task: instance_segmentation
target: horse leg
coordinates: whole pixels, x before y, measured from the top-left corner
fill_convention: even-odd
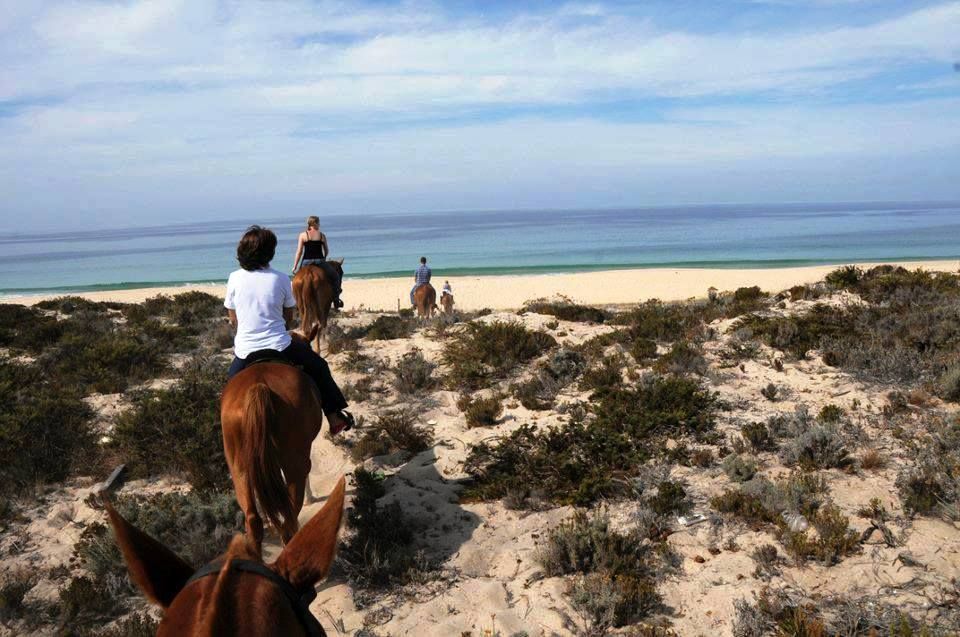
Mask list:
[[[258,556],[262,554],[262,546],[264,534],[264,523],[257,510],[256,499],[244,472],[234,472],[231,466],[231,473],[239,506],[245,516],[245,529],[248,536],[252,541]]]
[[[290,471],[287,483],[288,492],[293,506],[293,510],[295,514],[291,519],[285,521],[284,527],[281,532],[282,538],[285,545],[289,543],[299,529],[298,515],[303,506],[306,492],[309,487],[308,483],[309,473],[309,460],[306,471],[301,468]]]

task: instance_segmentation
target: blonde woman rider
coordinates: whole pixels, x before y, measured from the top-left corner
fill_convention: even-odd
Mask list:
[[[298,237],[298,243],[292,271],[294,275],[300,268],[310,265],[316,265],[323,268],[334,286],[334,303],[337,308],[343,307],[343,303],[340,298],[342,281],[340,274],[335,268],[325,267],[326,259],[329,253],[329,249],[326,236],[319,228],[319,218],[315,216],[309,216],[306,221],[307,226],[305,231],[300,233]]]

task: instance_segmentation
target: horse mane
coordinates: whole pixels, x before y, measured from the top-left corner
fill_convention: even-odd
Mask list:
[[[212,635],[229,634],[233,629],[233,625],[228,620],[236,615],[236,605],[237,601],[230,591],[235,579],[236,570],[232,568],[232,563],[236,560],[262,561],[254,547],[246,536],[237,534],[233,537],[229,546],[222,558],[223,566],[217,576],[212,592],[200,608],[198,615],[206,625],[204,633]]]

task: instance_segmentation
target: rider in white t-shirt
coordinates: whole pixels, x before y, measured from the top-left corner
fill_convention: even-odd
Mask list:
[[[277,241],[273,231],[252,225],[243,236],[237,248],[237,258],[242,268],[230,274],[224,304],[237,331],[234,341],[234,359],[227,376],[232,377],[258,356],[278,354],[298,366],[315,381],[319,391],[322,407],[330,425],[331,433],[335,434],[353,426],[353,418],[345,409],[347,403],[331,374],[327,363],[304,342],[292,340],[287,330],[293,320],[295,304],[289,277],[269,267],[275,252]]]

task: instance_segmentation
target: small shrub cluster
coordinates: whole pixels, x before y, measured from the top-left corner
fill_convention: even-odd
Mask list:
[[[134,408],[118,416],[110,448],[129,463],[134,475],[145,476],[173,473],[185,474],[194,487],[202,489],[232,487],[224,455],[220,422],[219,397],[226,379],[226,372],[221,362],[199,356],[183,366],[179,382],[169,389],[144,391],[134,396]]]
[[[679,341],[674,343],[670,350],[664,354],[655,362],[654,369],[659,372],[680,375],[692,374],[701,376],[707,373],[708,363],[699,348],[685,341]]]
[[[497,394],[486,397],[474,396],[465,393],[457,401],[458,408],[464,413],[468,428],[496,425],[503,412],[502,398]]]
[[[816,511],[808,521],[816,530],[816,534],[811,534],[808,530],[796,531],[785,529],[781,538],[787,552],[799,563],[814,559],[825,566],[832,566],[848,555],[859,552],[861,543],[859,534],[849,528],[849,521],[835,505],[827,504]]]
[[[621,355],[612,355],[604,357],[589,367],[585,369],[578,385],[582,391],[591,391],[596,396],[608,391],[612,391],[623,384],[623,372],[626,362]]]
[[[453,335],[443,351],[443,362],[448,368],[448,384],[455,389],[477,389],[487,386],[491,380],[504,377],[517,366],[542,354],[557,344],[553,337],[543,332],[530,331],[520,323],[497,321],[490,323],[467,323],[463,330]]]
[[[729,455],[723,460],[721,465],[723,470],[730,479],[735,482],[745,482],[753,478],[757,471],[757,465],[755,459],[748,456],[734,453]]]
[[[750,447],[756,453],[767,451],[775,451],[779,445],[765,423],[746,423],[741,428],[741,435],[743,439]]]
[[[363,429],[363,433],[352,449],[352,455],[355,461],[360,462],[367,458],[394,453],[402,450],[415,454],[429,449],[433,443],[433,435],[431,431],[417,424],[417,416],[413,411],[406,409],[398,409],[380,413],[374,423]]]
[[[626,625],[649,615],[661,602],[656,590],[656,581],[666,569],[658,552],[664,548],[645,541],[636,531],[624,534],[612,531],[608,518],[602,514],[589,515],[578,511],[571,519],[554,528],[535,557],[548,576],[576,575],[566,590],[572,604],[594,630]]]
[[[371,324],[351,329],[345,334],[348,339],[391,340],[406,338],[413,334],[417,326],[417,321],[411,316],[379,315]]]
[[[495,443],[485,442],[472,446],[465,467],[477,480],[466,494],[468,498],[493,499],[508,497],[527,506],[544,499],[561,504],[588,504],[602,497],[623,497],[635,493],[629,479],[637,476],[643,464],[666,437],[703,436],[713,429],[717,399],[691,379],[671,377],[658,377],[645,381],[635,388],[620,388],[607,393],[592,408],[594,417],[589,420],[573,416],[568,423],[538,431],[526,424]]]
[[[559,392],[582,373],[585,365],[584,356],[576,350],[562,348],[554,352],[549,359],[538,366],[531,378],[526,381],[512,385],[510,390],[525,408],[533,410],[543,410],[551,408]]]
[[[896,486],[905,511],[912,515],[939,515],[951,520],[960,520],[960,422],[955,421],[950,423],[936,422],[931,425],[928,435],[924,438],[915,454],[915,462],[900,470],[896,482]]]
[[[398,392],[408,395],[432,389],[436,386],[437,380],[433,375],[436,365],[426,360],[420,350],[415,349],[403,355],[392,370],[395,378],[394,385]]]
[[[598,308],[578,304],[567,298],[561,298],[557,300],[539,299],[529,301],[524,304],[523,311],[553,316],[560,320],[590,323],[602,323],[611,317],[609,313]]]
[[[92,411],[72,388],[62,386],[43,372],[39,366],[0,359],[0,434],[0,495],[8,494],[36,482],[61,482],[89,460],[94,446],[93,431],[91,425]]]
[[[348,512],[347,526],[353,533],[341,545],[337,558],[348,574],[353,587],[361,589],[380,588],[405,583],[414,577],[416,573],[427,569],[425,561],[413,546],[413,532],[398,503],[379,505],[377,501],[385,495],[383,476],[358,467],[354,472],[356,489],[351,508]]]
[[[810,470],[832,468],[847,468],[853,464],[842,435],[834,425],[817,424],[784,443],[781,448],[780,457],[786,466],[798,466],[804,469]]]

